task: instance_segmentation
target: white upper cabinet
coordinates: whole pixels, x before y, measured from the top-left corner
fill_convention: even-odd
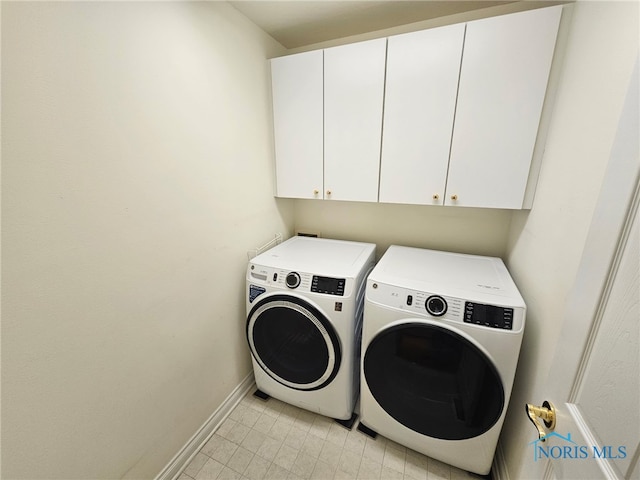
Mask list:
[[[528,208],[536,181],[529,173],[538,171],[539,154],[532,169],[532,160],[563,6],[553,6],[459,24],[277,58],[271,61],[276,157],[277,196],[299,198],[513,209]]]
[[[324,199],[377,202],[378,198],[378,185],[384,87],[386,38],[325,49],[324,54]]]
[[[276,58],[271,61],[276,169],[276,195],[280,197],[307,198],[322,198],[323,186],[323,50]]]
[[[387,61],[379,202],[437,205],[443,205],[448,165],[465,28],[464,23],[423,31],[395,36],[388,39]]]
[[[450,159],[445,204],[495,208],[519,209],[523,207],[523,201],[549,75],[562,8],[558,6],[468,22],[466,33]]]

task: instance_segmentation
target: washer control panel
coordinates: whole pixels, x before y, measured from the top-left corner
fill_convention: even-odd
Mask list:
[[[299,292],[316,293],[335,296],[348,297],[353,294],[353,287],[354,283],[353,279],[341,277],[333,277],[325,276],[299,271],[295,271],[250,265],[248,271],[248,280],[257,286],[275,286]]]
[[[342,278],[334,278],[314,275],[312,279],[311,288],[311,292],[340,296],[344,296],[346,279]]]

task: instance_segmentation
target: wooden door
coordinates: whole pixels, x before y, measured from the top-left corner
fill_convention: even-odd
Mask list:
[[[554,404],[557,410],[556,428],[547,434],[545,441],[533,440],[531,444],[535,461],[547,462],[545,478],[571,479],[640,478],[640,279],[640,166],[638,69],[636,65],[608,168],[585,246],[575,285],[568,300],[568,308],[543,398]]]

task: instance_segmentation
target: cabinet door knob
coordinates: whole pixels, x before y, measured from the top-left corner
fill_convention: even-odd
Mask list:
[[[314,195],[318,195],[319,194],[319,190],[315,189],[314,188],[313,193]]]
[[[451,196],[451,200],[455,201],[458,200],[458,196],[459,195],[455,194]]]
[[[332,194],[331,190],[327,190],[326,193],[327,195],[331,195]]]
[[[439,200],[439,194],[435,193],[437,194],[433,194],[432,198],[434,199],[432,200]]]

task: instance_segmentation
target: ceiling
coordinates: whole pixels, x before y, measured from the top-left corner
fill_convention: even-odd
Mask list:
[[[371,0],[323,0],[282,0],[278,1],[266,0],[236,0],[228,2],[284,46],[289,49],[397,26],[514,2],[515,0],[486,1],[482,0],[389,0],[385,1]]]

